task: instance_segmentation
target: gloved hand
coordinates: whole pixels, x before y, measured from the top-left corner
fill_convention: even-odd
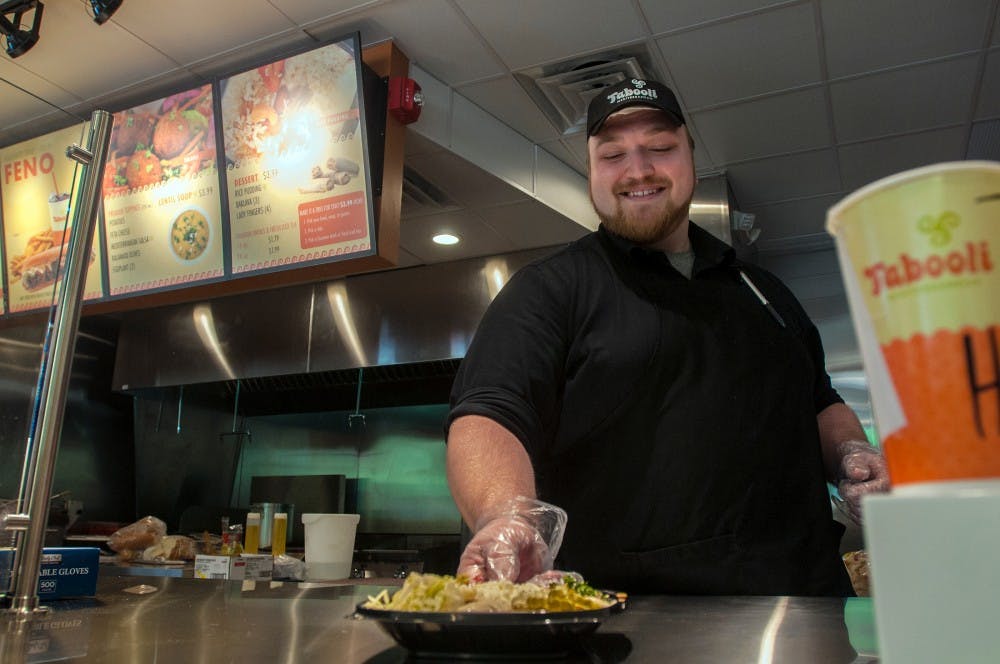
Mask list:
[[[567,519],[565,511],[560,508],[538,500],[518,496],[487,511],[477,522],[474,535],[461,556],[457,573],[466,575],[471,581],[507,580],[517,583],[526,581],[538,574],[550,570],[560,547]]]
[[[887,464],[879,450],[865,441],[847,441],[837,446],[841,457],[837,487],[846,507],[846,515],[860,525],[862,517],[861,500],[864,495],[888,491],[890,485]]]

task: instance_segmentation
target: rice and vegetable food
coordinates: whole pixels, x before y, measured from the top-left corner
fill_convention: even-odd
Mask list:
[[[349,107],[355,92],[353,56],[338,45],[332,45],[311,51],[231,77],[227,82],[222,98],[223,131],[226,154],[230,160],[255,159],[268,154],[280,154],[306,146],[316,140],[313,129],[327,124],[326,115]]]
[[[410,573],[401,588],[391,595],[385,589],[362,605],[368,609],[416,612],[557,612],[603,609],[610,606],[615,602],[585,583],[568,575],[549,583],[494,581],[472,583],[464,576],[458,576]]]

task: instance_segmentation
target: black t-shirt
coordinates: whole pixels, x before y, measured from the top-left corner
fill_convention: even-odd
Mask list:
[[[449,421],[470,413],[491,418],[512,432],[524,445],[534,466],[539,498],[567,509],[569,521],[557,564],[601,585],[639,592],[734,594],[853,594],[837,550],[839,533],[830,513],[815,414],[840,399],[827,376],[819,334],[791,292],[772,274],[737,260],[731,248],[691,223],[689,234],[696,258],[691,280],[674,270],[661,252],[650,252],[602,229],[517,272],[487,310],[455,380]],[[740,276],[742,270],[773,305],[778,315],[770,313]]]

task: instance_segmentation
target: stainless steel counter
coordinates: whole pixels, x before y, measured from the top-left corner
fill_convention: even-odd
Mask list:
[[[346,585],[263,582],[233,582],[164,577],[101,576],[96,598],[50,602],[51,612],[22,629],[9,613],[0,618],[0,660],[4,664],[53,661],[201,663],[318,662],[385,664],[412,660],[375,622],[352,618],[355,605],[380,589],[379,585]],[[626,611],[611,615],[571,661],[594,662],[671,662],[698,663],[757,662],[829,664],[876,661],[853,648],[850,639],[868,641],[872,631],[869,600],[772,597],[655,597],[631,597]],[[845,606],[853,611],[851,636],[845,626]],[[141,584],[155,590],[145,595],[128,592]]]

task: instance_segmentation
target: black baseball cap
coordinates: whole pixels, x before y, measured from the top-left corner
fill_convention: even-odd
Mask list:
[[[666,112],[678,125],[686,124],[679,104],[672,90],[659,82],[632,78],[604,88],[592,99],[588,107],[587,120],[587,137],[592,136],[599,132],[607,117],[625,108],[637,106],[646,106]]]

